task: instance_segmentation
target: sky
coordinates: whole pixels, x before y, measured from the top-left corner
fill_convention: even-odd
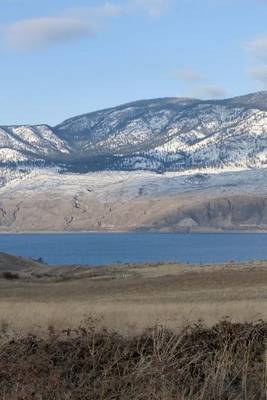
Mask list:
[[[0,0],[0,125],[46,123],[53,126],[70,117],[136,100],[163,97],[195,97],[205,99],[230,97],[267,89],[267,0],[90,0]]]

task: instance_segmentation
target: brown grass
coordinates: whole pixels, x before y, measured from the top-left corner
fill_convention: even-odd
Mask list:
[[[211,328],[207,328],[199,323],[176,333],[159,326],[149,330],[142,334],[127,338],[102,329],[90,321],[74,331],[58,332],[51,328],[47,336],[26,335],[9,340],[3,332],[2,344],[0,348],[0,397],[4,400],[114,400],[237,400],[265,400],[264,342],[267,328],[266,323],[260,322],[253,324],[233,324],[225,320]]]
[[[75,329],[84,318],[89,315],[95,318],[99,318],[103,327],[111,329],[125,336],[139,334],[150,327],[156,324],[162,324],[167,328],[173,330],[178,330],[189,324],[193,323],[199,319],[203,320],[207,326],[211,326],[215,324],[220,320],[228,316],[232,322],[237,322],[256,321],[262,318],[267,321],[267,308],[266,304],[260,301],[238,301],[212,302],[207,301],[178,303],[166,302],[162,304],[152,300],[149,302],[131,302],[101,301],[97,302],[83,301],[77,301],[69,299],[64,302],[12,302],[6,301],[0,302],[0,324],[8,325],[10,332],[14,331],[24,335],[30,331],[36,334],[43,331],[46,327],[50,325],[54,326],[56,330],[69,328]]]
[[[24,276],[22,272],[19,280],[0,279],[0,322],[7,323],[11,329],[24,334],[31,331],[36,333],[45,329],[49,325],[53,325],[56,329],[75,328],[85,316],[102,317],[103,326],[122,334],[139,334],[146,329],[158,323],[162,324],[169,329],[176,330],[193,323],[200,318],[210,327],[228,315],[233,322],[255,321],[260,319],[267,320],[267,263],[258,263],[244,264],[228,264],[220,266],[161,265],[125,266],[79,270],[51,267],[44,267],[37,270],[38,276]]]

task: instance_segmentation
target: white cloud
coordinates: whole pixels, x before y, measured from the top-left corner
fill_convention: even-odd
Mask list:
[[[246,44],[247,49],[255,56],[260,57],[267,57],[267,35],[256,38]]]
[[[142,12],[148,13],[151,16],[160,16],[165,9],[170,6],[173,0],[128,0],[117,5],[110,2],[106,2],[101,5],[93,7],[80,7],[68,9],[60,15],[52,17],[44,17],[28,19],[15,22],[7,26],[2,30],[6,44],[13,49],[21,51],[31,51],[49,47],[55,44],[68,42],[92,35],[101,28],[106,25],[107,20],[118,16]]]
[[[192,83],[204,80],[204,78],[199,72],[192,69],[176,69],[172,71],[170,75],[174,79],[186,82],[190,82]]]
[[[122,8],[109,2],[106,2],[99,6],[91,7],[72,8],[65,11],[62,15],[51,17],[43,17],[23,20],[10,24],[4,28],[4,34],[5,40],[8,46],[16,50],[23,51],[31,51],[40,49],[51,46],[58,43],[65,43],[85,37],[92,36],[107,19],[118,16],[122,13]]]
[[[258,66],[251,69],[249,71],[250,76],[251,76],[257,80],[262,84],[266,86],[267,84],[267,66],[263,66]]]
[[[52,17],[42,17],[23,20],[10,24],[4,28],[4,37],[8,46],[16,50],[23,51],[31,51],[40,49],[51,46],[58,43],[65,43],[85,37],[91,36],[104,24],[107,19],[120,15],[121,8],[110,3],[106,3],[97,7],[85,7],[68,9],[63,14]]]
[[[215,85],[211,85],[207,84],[205,85],[201,85],[195,88],[192,93],[193,97],[198,97],[206,99],[219,99],[224,97],[227,96],[227,91],[222,87]]]
[[[13,49],[21,51],[29,51],[51,46],[53,44],[60,42],[68,42],[72,40],[86,36],[89,36],[93,34],[93,29],[88,22],[82,19],[67,17],[46,17],[42,18],[39,18],[21,21],[11,24],[5,30],[6,43]]]

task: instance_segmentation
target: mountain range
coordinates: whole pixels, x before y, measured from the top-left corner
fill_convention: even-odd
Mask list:
[[[112,108],[83,115],[69,119],[54,127],[46,125],[0,126],[0,161],[2,165],[13,163],[42,163],[64,166],[69,170],[135,170],[174,171],[192,168],[234,166],[260,166],[266,164],[267,134],[267,92],[258,93],[226,100],[206,101],[191,99],[173,98],[139,101]]]
[[[47,125],[0,126],[0,220],[0,230],[74,230],[191,229],[211,229],[234,228],[264,229],[267,224],[267,201],[265,188],[267,164],[267,91],[223,100],[202,100],[187,98],[168,98],[139,101],[71,118],[54,127]],[[55,219],[46,213],[46,199],[57,199],[53,205]],[[124,218],[114,212],[114,204],[120,204],[119,208],[125,212]],[[151,202],[159,203],[151,215]],[[205,207],[207,215],[204,220],[199,217]],[[242,209],[237,205],[245,201]]]

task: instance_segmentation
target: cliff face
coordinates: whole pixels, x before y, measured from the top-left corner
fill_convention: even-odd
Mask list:
[[[160,175],[148,172],[108,172],[81,174],[59,174],[55,171],[44,174],[43,170],[29,174],[25,179],[12,181],[0,190],[0,231],[126,231],[146,230],[169,231],[190,231],[232,229],[267,230],[267,169],[245,171],[198,174],[181,174],[173,173]]]

